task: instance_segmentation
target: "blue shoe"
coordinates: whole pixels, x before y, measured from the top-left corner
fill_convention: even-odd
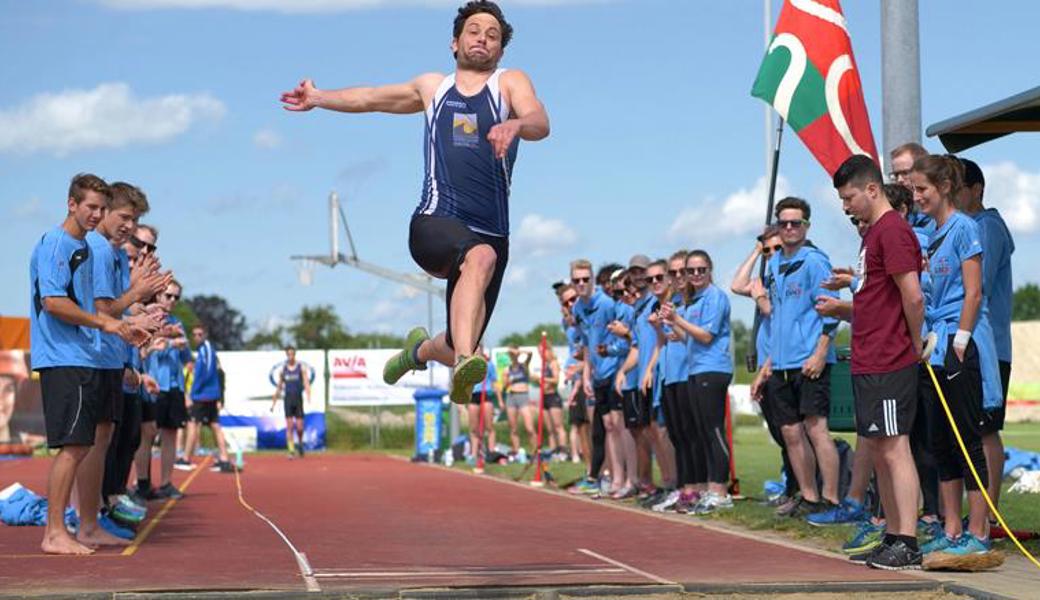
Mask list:
[[[965,531],[955,542],[940,552],[952,555],[963,556],[975,554],[983,554],[989,552],[992,548],[992,542],[988,539],[979,539],[969,532]]]
[[[930,554],[930,553],[943,551],[955,545],[959,542],[960,538],[950,538],[944,532],[939,535],[931,538],[920,547],[922,554]]]
[[[75,535],[78,531],[80,523],[79,518],[74,508],[68,507],[64,514],[64,523],[66,528],[70,534]]]
[[[842,503],[829,510],[817,513],[812,513],[806,516],[806,520],[810,525],[817,526],[823,526],[852,523],[864,520],[867,516],[863,503],[847,498]]]
[[[926,543],[937,538],[945,536],[945,531],[941,522],[937,520],[931,521],[927,521],[919,519],[917,523],[916,536],[920,539],[925,540]]]
[[[128,540],[133,540],[136,534],[133,530],[123,527],[114,522],[111,517],[109,517],[107,513],[100,513],[98,519],[99,526],[107,532],[117,537]]]
[[[884,535],[885,527],[885,523],[875,524],[868,520],[860,522],[857,530],[851,539],[844,544],[842,548],[842,552],[848,555],[856,555],[869,552],[880,545]]]

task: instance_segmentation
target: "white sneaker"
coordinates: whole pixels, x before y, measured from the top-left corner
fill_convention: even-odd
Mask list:
[[[673,490],[660,502],[652,506],[651,510],[655,512],[665,512],[677,503],[681,495],[680,490]]]
[[[732,497],[728,493],[723,496],[708,491],[701,499],[695,507],[689,513],[696,515],[703,515],[710,514],[720,509],[728,509],[733,507]]]

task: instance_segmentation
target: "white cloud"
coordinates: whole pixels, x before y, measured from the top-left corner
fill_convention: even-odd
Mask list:
[[[26,202],[12,207],[10,211],[13,217],[20,219],[31,219],[46,214],[47,211],[43,208],[42,200],[38,197],[34,197]]]
[[[282,142],[281,136],[275,131],[268,129],[260,129],[253,136],[253,143],[255,147],[262,149],[269,150],[278,148]]]
[[[525,286],[528,282],[530,274],[530,269],[525,266],[516,266],[512,265],[507,268],[504,279],[504,284],[507,286]]]
[[[20,153],[49,152],[61,157],[76,151],[100,148],[117,148],[140,143],[161,143],[182,134],[198,121],[221,119],[226,111],[224,104],[209,94],[179,94],[148,98],[137,98],[126,83],[104,83],[90,90],[67,90],[57,93],[39,94],[21,105],[8,109],[0,109],[0,152],[16,152]]]
[[[544,256],[559,252],[573,246],[577,239],[577,233],[561,220],[548,218],[535,214],[528,214],[522,218],[519,228],[511,235],[511,240],[517,253],[533,256]]]
[[[356,10],[401,7],[457,7],[461,0],[96,0],[110,8],[131,10],[170,9],[228,9],[246,11],[272,11],[286,13],[316,13],[339,12]],[[544,6],[601,3],[610,0],[509,0],[506,6]]]
[[[378,301],[373,306],[370,312],[370,318],[377,320],[382,320],[400,316],[402,310],[402,306],[400,302],[393,300],[383,299]]]
[[[991,165],[982,166],[986,181],[984,200],[985,206],[999,209],[1008,226],[1013,232],[1031,233],[1040,229],[1040,172],[1030,172],[1022,170],[1014,163],[1009,161]]]
[[[710,198],[680,212],[678,216],[667,232],[667,239],[671,242],[688,242],[692,240],[721,239],[759,231],[764,224],[768,195],[768,179],[764,176],[759,178],[751,189],[742,188],[726,197],[721,203]],[[775,196],[777,200],[789,194],[789,182],[782,176],[778,176]]]

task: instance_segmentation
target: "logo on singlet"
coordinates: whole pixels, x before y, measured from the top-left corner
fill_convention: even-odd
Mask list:
[[[478,118],[476,113],[463,113],[455,112],[453,118],[453,142],[455,146],[474,148],[479,146],[478,123]]]

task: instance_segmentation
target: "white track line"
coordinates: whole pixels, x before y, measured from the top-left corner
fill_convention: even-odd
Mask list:
[[[289,548],[293,554],[308,592],[320,592],[321,588],[314,576],[313,571],[308,562],[305,554],[301,553],[297,549],[283,532],[275,525],[276,524],[245,501],[238,471],[236,468],[235,475],[239,502],[256,516],[268,524],[285,543]]]
[[[499,576],[518,575],[551,575],[623,573],[627,571],[623,568],[611,568],[589,567],[591,568],[553,569],[512,569],[500,570],[478,569],[446,571],[403,571],[337,572],[316,572],[313,576],[319,578],[408,578],[452,576],[475,577],[491,575]]]
[[[587,549],[579,548],[578,551],[582,553],[607,563],[619,567],[637,575],[644,577],[661,584],[670,585],[676,585],[676,582],[665,579],[602,555]]]

